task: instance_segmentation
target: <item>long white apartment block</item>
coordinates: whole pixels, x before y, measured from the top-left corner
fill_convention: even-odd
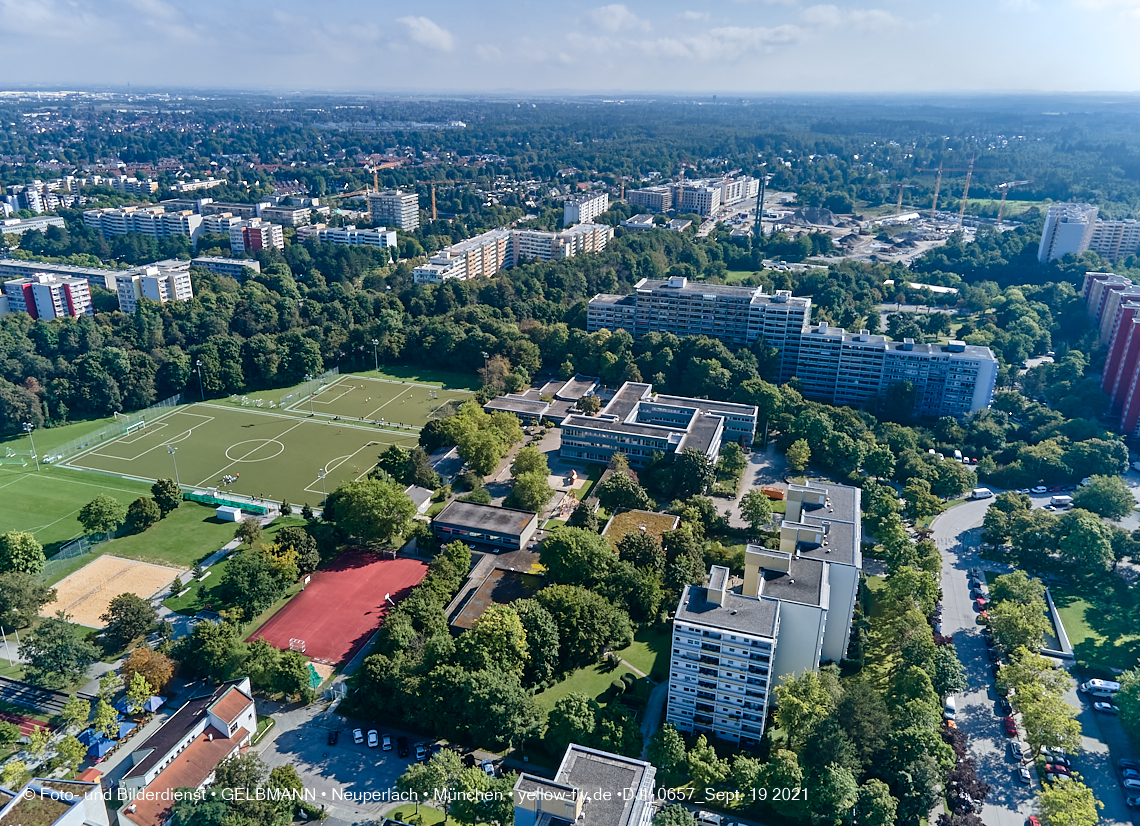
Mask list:
[[[746,546],[744,578],[733,579],[727,567],[713,566],[706,584],[686,586],[674,614],[666,720],[688,734],[706,733],[750,748],[759,746],[774,687],[786,679],[817,669],[824,662],[841,662],[848,647],[862,561],[860,491],[849,486],[815,482],[788,486],[787,512],[781,524],[778,547]]]
[[[917,344],[908,339],[898,343],[863,331],[855,334],[823,324],[810,328],[811,299],[780,291],[770,296],[760,288],[705,284],[678,277],[640,280],[630,295],[599,294],[588,302],[587,331],[625,329],[638,339],[651,332],[687,336],[706,335],[739,350],[761,341],[779,352],[777,379],[781,382],[798,377],[804,396],[833,404],[858,405],[884,393],[894,383],[909,382],[916,388],[915,414],[958,417],[989,406],[996,385],[997,361],[990,349],[952,340],[946,344]]]
[[[157,238],[179,236],[185,236],[195,242],[202,229],[203,217],[189,210],[167,212],[163,206],[128,206],[120,208],[90,209],[83,212],[85,224],[100,231],[104,237],[135,232]]]
[[[515,266],[530,261],[560,260],[580,254],[603,251],[614,233],[610,226],[597,224],[580,224],[560,232],[496,229],[449,246],[434,254],[427,263],[416,267],[414,271],[415,283],[437,283],[452,279],[465,280],[482,276],[490,276],[501,269]]]
[[[606,211],[609,207],[609,195],[605,192],[594,192],[569,198],[564,203],[563,227],[567,227],[580,223],[591,223],[598,216]]]
[[[231,252],[236,255],[248,252],[253,254],[259,250],[273,248],[284,249],[284,239],[283,228],[279,225],[263,221],[259,218],[253,218],[231,225],[229,229]]]
[[[755,178],[730,176],[724,178],[691,180],[634,190],[627,193],[627,200],[631,205],[642,206],[657,213],[665,212],[674,209],[679,212],[691,212],[703,216],[709,216],[722,206],[731,206],[759,194],[759,180]]]
[[[370,229],[358,229],[354,224],[341,227],[330,227],[322,223],[299,228],[297,232],[298,242],[313,239],[320,242],[357,246],[372,246],[384,248],[393,248],[397,246],[397,232],[382,226]]]

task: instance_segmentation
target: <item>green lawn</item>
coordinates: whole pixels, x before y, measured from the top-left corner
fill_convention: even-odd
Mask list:
[[[740,284],[746,279],[751,276],[760,274],[760,271],[746,270],[728,270],[725,274],[725,283],[731,285],[736,285]]]
[[[540,707],[549,713],[558,699],[574,692],[583,693],[605,706],[606,701],[602,696],[611,688],[611,683],[630,670],[620,665],[614,669],[608,668],[607,662],[588,666],[575,670],[566,679],[535,695]],[[671,635],[668,625],[656,628],[640,630],[635,636],[635,642],[630,646],[615,653],[624,660],[628,659],[634,666],[643,671],[659,682],[667,680],[671,642]]]
[[[584,500],[600,478],[605,469],[603,466],[590,464],[587,469],[587,479],[582,486],[573,490],[573,494],[578,501]]]
[[[1140,628],[1137,624],[1138,602],[1136,595],[1124,582],[1114,575],[1107,574],[1101,577],[1091,576],[1077,582],[1065,581],[1050,584],[1050,592],[1057,607],[1078,663],[1105,669],[1129,669],[1140,663]]]
[[[229,561],[229,557],[211,566],[208,570],[209,575],[203,580],[192,582],[185,595],[172,597],[163,601],[163,605],[174,612],[192,616],[203,609],[217,610],[218,606],[223,608],[221,596],[216,592]]]
[[[115,421],[114,417],[106,417],[58,426],[35,430],[32,435],[37,452],[42,456],[50,455],[59,447],[71,441],[101,428]],[[27,435],[16,435],[0,440],[4,447],[18,451],[31,449]]]
[[[617,653],[621,658],[648,675],[656,682],[664,682],[668,677],[671,646],[671,632],[668,624],[639,630],[635,635],[635,640],[633,644]]]
[[[76,471],[54,466],[43,466],[38,473],[31,464],[27,469],[8,466],[0,467],[0,498],[4,502],[0,512],[0,533],[11,531],[27,531],[33,533],[50,556],[63,544],[82,535],[83,531],[76,518],[82,506],[100,494],[108,494],[124,504],[151,493],[149,484]]]
[[[443,823],[445,818],[444,811],[422,804],[418,806],[414,805],[403,806],[386,816],[392,819],[417,826],[433,826]]]

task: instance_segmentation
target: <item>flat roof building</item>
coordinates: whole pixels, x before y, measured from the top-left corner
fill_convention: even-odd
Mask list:
[[[609,195],[605,192],[593,192],[569,198],[564,202],[564,209],[563,226],[568,227],[580,223],[591,223],[599,215],[607,211],[609,204]]]
[[[244,270],[248,268],[256,273],[260,273],[260,264],[257,260],[219,257],[211,256],[203,256],[191,259],[191,265],[201,267],[211,272],[232,277],[240,281],[244,278]]]
[[[384,226],[368,229],[360,229],[351,224],[340,227],[330,227],[321,223],[298,229],[297,240],[303,242],[310,239],[320,242],[356,246],[372,246],[384,248],[395,248],[397,244],[397,234],[395,230],[388,230]]]
[[[9,312],[23,312],[35,319],[50,320],[65,317],[77,317],[94,314],[88,280],[80,278],[75,278],[46,273],[37,273],[30,276],[4,282],[4,293],[8,300]]]
[[[644,465],[655,452],[680,453],[689,448],[696,449],[715,463],[723,442],[731,441],[750,446],[756,427],[758,409],[754,406],[700,399],[652,394],[652,384],[625,382],[595,417],[571,412],[562,422],[560,456],[567,459],[607,464],[615,453],[624,453],[632,466]]]
[[[248,252],[255,253],[259,250],[271,248],[284,249],[284,237],[282,227],[277,224],[264,222],[259,218],[254,218],[230,225],[229,233],[231,252],[236,255]]]
[[[65,228],[65,223],[63,218],[56,216],[37,216],[29,218],[9,218],[0,220],[0,235],[8,234],[19,235],[29,231],[36,231],[45,232],[50,227]]]
[[[511,267],[530,261],[560,260],[580,254],[603,251],[614,232],[610,226],[597,224],[580,224],[559,232],[495,229],[446,247],[434,254],[427,263],[416,267],[413,272],[415,283],[439,283],[450,279],[467,280],[472,278],[492,276],[501,269]]]
[[[772,688],[784,679],[817,669],[822,661],[838,662],[846,655],[861,567],[860,490],[848,486],[811,483],[789,486],[786,517],[780,528],[778,549],[749,544],[746,549],[744,578],[734,581],[728,568],[714,565],[704,586],[687,585],[674,614],[667,714],[667,721],[691,735],[704,732],[751,748],[759,745],[770,704]]]
[[[655,228],[654,214],[644,213],[640,213],[620,222],[623,228],[638,231],[642,231]]]
[[[121,311],[125,313],[133,313],[137,308],[139,300],[145,298],[161,304],[170,301],[189,301],[194,296],[188,262],[184,268],[163,268],[153,265],[115,276],[115,285]]]
[[[519,776],[513,788],[515,826],[650,826],[655,810],[655,767],[648,762],[573,744],[568,746],[553,780],[524,773]]]
[[[390,225],[407,232],[417,229],[420,223],[418,194],[399,190],[389,190],[381,192],[372,192],[368,194],[369,210],[373,224]]]
[[[8,826],[108,826],[110,819],[105,802],[104,791],[98,782],[86,782],[36,777],[19,787],[12,789],[0,788],[0,822]]]
[[[443,543],[459,540],[481,550],[489,550],[495,553],[524,548],[537,531],[537,513],[515,509],[453,500],[433,520],[434,535]]]
[[[275,205],[263,207],[258,217],[264,220],[284,226],[297,227],[305,226],[310,223],[312,208],[307,206],[294,206]]]

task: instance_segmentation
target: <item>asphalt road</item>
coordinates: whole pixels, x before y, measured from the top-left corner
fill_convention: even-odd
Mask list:
[[[1023,826],[1027,816],[1036,812],[1035,798],[1040,788],[1035,773],[1032,785],[1021,785],[1015,774],[1017,764],[1010,756],[1009,739],[1003,734],[996,705],[998,697],[990,672],[986,649],[970,596],[967,575],[969,568],[978,565],[985,570],[1003,572],[1010,569],[994,562],[982,561],[978,555],[982,520],[991,500],[968,501],[946,511],[932,522],[933,538],[942,553],[943,633],[952,635],[969,682],[969,689],[958,699],[958,724],[967,736],[970,752],[976,761],[979,778],[992,787],[981,817],[988,826]],[[1117,748],[1127,747],[1126,739],[1115,734],[1116,718],[1102,719],[1072,691],[1066,699],[1081,711],[1078,718],[1082,726],[1082,753],[1073,757],[1073,767],[1105,805],[1101,813],[1102,824],[1131,824],[1132,820],[1109,760],[1107,739]],[[1049,496],[1033,497],[1037,506],[1047,501]]]

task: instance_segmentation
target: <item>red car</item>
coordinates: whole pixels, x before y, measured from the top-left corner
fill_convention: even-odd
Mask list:
[[[1070,775],[1071,773],[1069,768],[1061,764],[1046,764],[1046,772],[1061,775]]]
[[[975,607],[979,610],[985,609],[987,605],[987,600],[983,597],[979,596],[974,601]]]
[[[1026,819],[1027,826],[1041,826],[1039,818],[1031,815]]]
[[[1018,732],[1015,721],[1009,717],[1004,717],[1002,722],[1004,733],[1008,736],[1017,736]]]

